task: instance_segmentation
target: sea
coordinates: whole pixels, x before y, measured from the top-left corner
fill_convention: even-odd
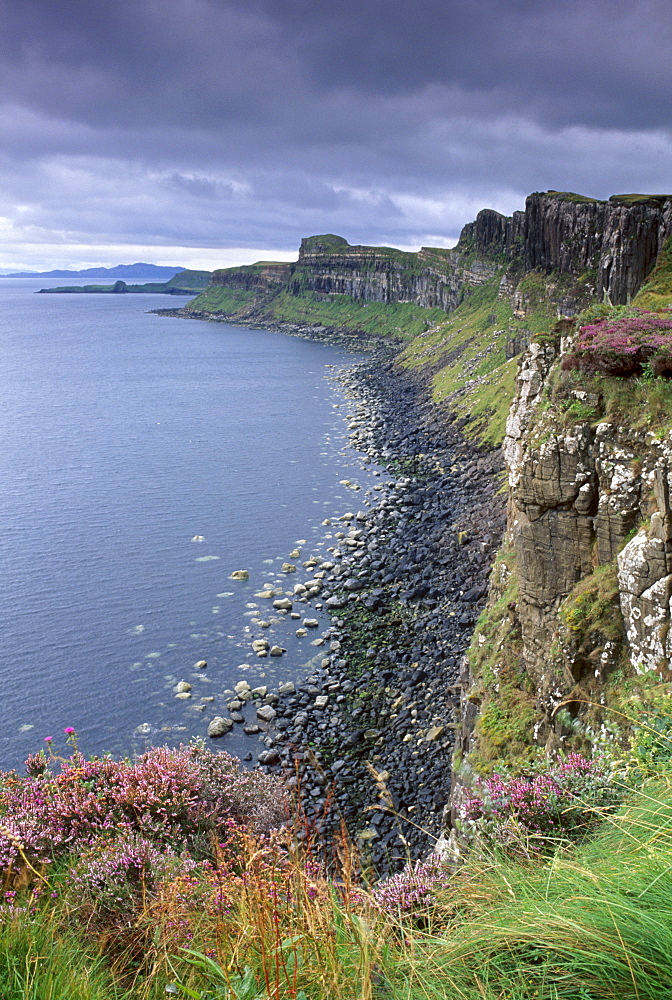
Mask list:
[[[269,585],[279,593],[313,574],[301,564],[312,555],[327,558],[339,525],[322,523],[361,506],[381,473],[348,446],[348,402],[335,375],[363,359],[332,346],[273,332],[154,315],[151,310],[177,304],[162,295],[36,294],[48,280],[0,278],[0,769],[22,768],[27,755],[49,745],[56,754],[69,753],[65,729],[72,729],[84,754],[132,756],[152,745],[174,745],[205,736],[214,715],[227,715],[225,692],[244,679],[253,687],[306,678],[328,652],[328,618],[323,609],[295,606],[321,623],[300,639],[294,634],[301,622],[273,612],[270,601],[255,596]],[[215,745],[252,762],[265,746],[238,725]],[[280,658],[258,658],[249,643],[260,634],[287,650]],[[173,688],[182,680],[192,685],[191,698],[177,699]],[[249,580],[230,579],[235,570],[248,570]],[[297,566],[297,573],[282,573],[285,561]],[[271,619],[270,627],[261,631],[255,621]]]

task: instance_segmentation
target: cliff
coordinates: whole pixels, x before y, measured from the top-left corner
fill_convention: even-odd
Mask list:
[[[624,195],[613,196],[607,201],[590,200],[571,194],[550,192],[546,194],[533,194],[527,200],[523,225],[524,265],[526,269],[577,275],[588,272],[599,301],[607,295],[613,304],[627,303],[636,294],[650,272],[665,241],[672,232],[672,198],[668,196]]]
[[[412,303],[426,309],[438,308],[447,312],[457,308],[466,287],[482,284],[494,275],[497,266],[486,251],[474,261],[461,242],[453,251],[436,248],[423,248],[417,253],[405,252],[386,247],[351,246],[343,238],[331,235],[312,237],[302,240],[297,264],[293,266],[289,282],[289,290],[294,296],[310,292],[328,296],[345,295],[359,301],[390,303]],[[481,213],[502,218],[493,212]]]
[[[659,711],[672,694],[672,382],[645,369],[628,377],[577,370],[572,364],[577,334],[571,322],[562,322],[549,334],[536,336],[520,359],[515,395],[507,421],[503,450],[508,476],[508,508],[505,538],[491,576],[488,604],[479,621],[462,670],[462,728],[456,762],[456,798],[473,775],[506,765],[517,768],[541,751],[552,752],[561,746],[597,750],[604,741],[626,745],[633,726],[646,713]],[[667,303],[672,302],[672,272],[667,270]],[[625,311],[611,310],[617,324]],[[659,272],[656,287],[661,292],[663,275]]]
[[[478,624],[463,672],[463,720],[456,772],[459,783],[504,761],[516,766],[539,751],[568,743],[583,746],[619,729],[618,717],[640,711],[672,661],[672,435],[672,393],[668,379],[616,376],[564,370],[562,364],[575,340],[574,319],[588,307],[603,302],[604,315],[634,303],[662,309],[672,302],[672,196],[663,195],[619,195],[602,202],[562,191],[530,194],[523,210],[509,218],[487,209],[465,226],[454,249],[423,248],[415,254],[384,247],[354,246],[332,233],[303,240],[295,265],[258,265],[216,272],[208,289],[187,307],[187,314],[358,330],[408,341],[397,361],[431,387],[433,397],[466,437],[485,449],[502,444],[508,475],[506,536],[492,574],[487,608]]]
[[[280,295],[326,301],[346,297],[357,303],[411,304],[426,310],[454,311],[469,292],[498,276],[500,295],[509,298],[520,316],[530,310],[531,295],[522,281],[528,273],[554,277],[562,290],[556,305],[562,314],[573,314],[587,298],[608,296],[614,304],[626,302],[637,292],[651,270],[664,243],[672,233],[672,198],[668,196],[622,195],[600,202],[569,193],[549,192],[529,195],[524,210],[509,218],[486,208],[464,227],[454,249],[422,247],[419,252],[406,252],[387,247],[354,246],[333,233],[303,239],[295,265],[267,262],[215,271],[211,280],[209,293],[190,304],[191,313],[253,314],[278,318],[274,299]],[[226,292],[243,293],[227,297]]]
[[[424,247],[413,253],[386,247],[351,245],[342,236],[327,234],[303,239],[295,264],[264,263],[215,271],[208,287],[184,308],[183,315],[278,327],[295,332],[318,327],[330,334],[359,338],[364,348],[383,341],[408,345],[400,363],[422,372],[432,385],[434,401],[445,405],[462,422],[465,435],[483,445],[501,444],[506,416],[514,390],[516,358],[532,339],[560,317],[573,317],[594,300],[627,303],[648,279],[672,231],[672,197],[665,195],[620,195],[601,202],[570,193],[548,192],[529,195],[524,210],[507,217],[487,208],[465,226],[454,249]]]

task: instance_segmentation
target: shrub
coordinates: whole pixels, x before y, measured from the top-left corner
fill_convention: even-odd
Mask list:
[[[526,776],[509,778],[496,774],[484,780],[477,788],[477,793],[464,801],[460,809],[460,822],[465,829],[495,843],[518,847],[524,842],[533,851],[539,852],[553,847],[561,840],[575,840],[596,825],[604,809],[615,807],[621,799],[605,764],[598,760],[589,760],[576,753],[569,753],[565,759],[559,758],[549,766],[545,764],[535,772]]]
[[[97,838],[136,836],[179,851],[188,846],[196,856],[207,856],[213,839],[222,838],[229,820],[247,824],[252,831],[264,832],[282,823],[287,814],[286,795],[279,780],[256,771],[243,770],[237,760],[226,753],[211,751],[199,743],[177,748],[159,747],[150,749],[134,761],[105,758],[86,759],[76,747],[68,758],[35,754],[28,759],[26,778],[12,772],[2,774],[0,781],[0,869],[7,884],[27,862],[40,865],[65,856]]]
[[[641,375],[647,365],[656,376],[672,377],[672,318],[666,318],[656,313],[640,312],[638,316],[612,319],[600,319],[580,328],[579,336],[572,352],[563,359],[562,366],[565,370],[577,369],[589,373],[600,373],[617,376]]]
[[[188,857],[180,857],[168,847],[160,849],[149,840],[136,836],[127,836],[114,841],[98,839],[85,849],[79,861],[70,872],[67,886],[87,912],[87,923],[91,920],[98,926],[127,925],[133,923],[156,895],[162,883],[174,874],[190,872],[198,865]]]
[[[413,862],[408,862],[402,871],[379,881],[373,886],[372,895],[374,901],[385,911],[392,914],[406,913],[417,910],[431,902],[436,890],[446,885],[448,878],[447,868],[439,856],[433,855],[425,860],[420,859]]]

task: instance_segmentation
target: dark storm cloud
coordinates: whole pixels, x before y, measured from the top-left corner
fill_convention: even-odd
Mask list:
[[[12,0],[0,13],[0,215],[25,232],[53,233],[53,240],[167,243],[264,246],[290,249],[306,233],[335,229],[353,240],[407,244],[452,239],[481,206],[512,212],[532,188],[569,188],[602,198],[619,190],[670,189],[670,56],[672,24],[666,0],[418,0],[413,4],[399,0],[120,0],[114,5],[96,0]]]

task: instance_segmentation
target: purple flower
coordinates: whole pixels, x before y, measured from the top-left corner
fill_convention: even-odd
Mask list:
[[[48,743],[52,741],[53,739],[53,737],[52,736],[48,736],[44,738],[44,741]]]
[[[66,735],[70,735],[74,734],[76,730],[72,727],[67,727],[63,730]]]
[[[672,351],[672,321],[655,313],[641,311],[637,316],[611,320],[599,320],[580,328],[579,335],[573,350],[563,360],[563,369],[577,369],[590,373],[604,373],[609,375],[624,376],[642,374],[644,364],[650,363],[655,374],[669,375],[671,366],[670,355]]]

